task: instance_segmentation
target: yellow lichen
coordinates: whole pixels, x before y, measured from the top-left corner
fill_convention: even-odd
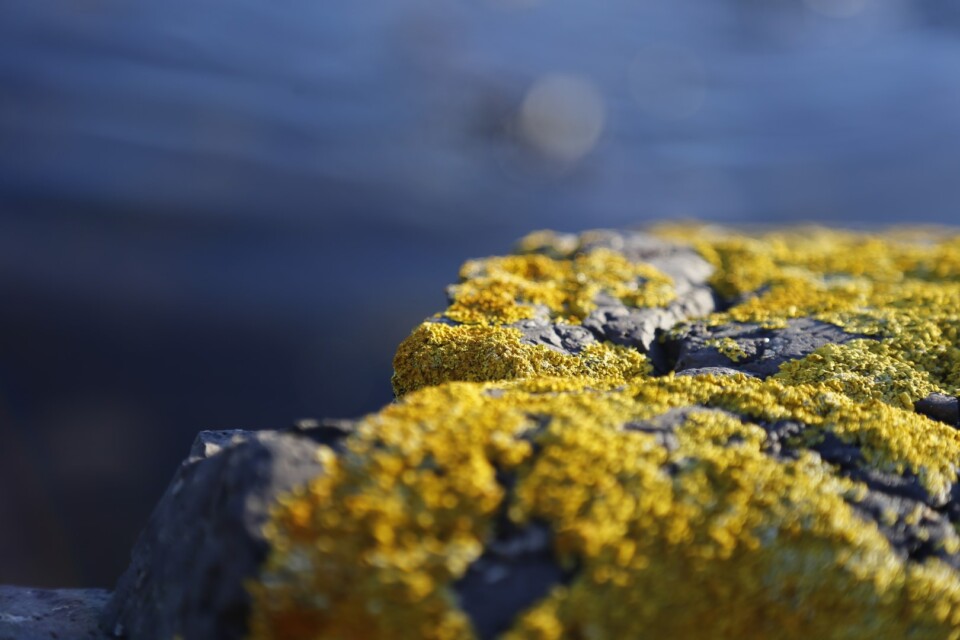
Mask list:
[[[486,381],[533,377],[588,377],[616,384],[649,372],[650,367],[645,357],[637,351],[611,344],[588,344],[577,356],[566,355],[542,345],[522,344],[520,331],[509,327],[460,325],[452,326],[441,323],[423,323],[400,346],[394,361],[393,385],[398,396],[414,390],[448,381]]]
[[[636,305],[665,304],[668,282],[606,249],[578,255],[576,239],[543,232],[524,241],[525,255],[467,263],[445,320],[424,323],[399,347],[393,382],[400,401],[364,419],[338,456],[324,448],[324,474],[276,504],[267,531],[272,551],[259,577],[248,586],[253,599],[250,630],[253,638],[472,638],[475,633],[455,594],[455,584],[481,554],[502,514],[519,527],[535,521],[549,525],[556,561],[574,575],[516,617],[505,639],[672,637],[681,638],[960,638],[960,581],[955,570],[936,559],[909,561],[854,507],[869,491],[812,452],[827,436],[856,447],[869,470],[914,476],[935,501],[946,501],[960,465],[960,431],[914,412],[913,403],[933,391],[956,394],[960,384],[960,240],[951,234],[919,232],[868,234],[811,229],[745,235],[708,227],[662,227],[657,233],[694,245],[716,268],[712,285],[735,305],[704,320],[713,326],[742,321],[783,328],[791,318],[810,317],[838,325],[858,339],[822,347],[763,381],[746,375],[652,376],[646,358],[629,348],[593,343],[574,355],[523,343],[521,331],[503,326],[545,307],[555,321],[581,321],[601,291]],[[668,448],[651,432],[627,427],[689,407]],[[767,452],[767,428],[787,421],[803,427],[789,442],[796,455],[777,457]],[[926,507],[916,507],[903,518],[923,540]],[[714,344],[735,363],[746,353],[728,338]],[[891,510],[880,522],[893,527],[900,516]],[[945,540],[948,553],[960,552],[957,539]]]
[[[330,460],[325,474],[278,506],[269,531],[274,551],[258,582],[250,586],[255,599],[252,633],[257,638],[469,638],[473,633],[453,594],[453,584],[480,554],[495,512],[502,508],[519,526],[534,519],[551,523],[559,563],[577,567],[577,577],[517,619],[507,638],[630,637],[640,636],[710,637],[905,637],[949,637],[960,618],[960,587],[936,560],[910,565],[895,554],[878,530],[851,511],[848,501],[859,485],[837,476],[814,455],[781,462],[761,451],[765,435],[755,421],[795,419],[859,443],[874,466],[913,469],[935,491],[956,477],[951,461],[960,459],[960,439],[951,428],[879,401],[862,405],[815,385],[786,385],[771,379],[666,376],[637,379],[618,390],[596,391],[584,381],[546,390],[540,380],[495,384],[450,383],[409,394],[400,402],[365,420],[339,460]],[[669,452],[649,434],[622,430],[622,426],[682,406],[716,407],[745,417],[709,412],[692,414],[677,430],[678,448]],[[496,470],[518,476],[512,496],[496,480]],[[551,418],[545,429],[538,428],[540,415]]]
[[[914,367],[897,358],[888,343],[871,340],[858,340],[842,345],[827,344],[805,358],[784,364],[776,377],[784,382],[821,384],[858,401],[877,399],[910,409],[916,401],[939,389],[930,374]]]
[[[686,239],[717,267],[712,280],[718,292],[739,302],[727,311],[706,317],[708,324],[723,325],[732,322],[754,322],[770,328],[784,327],[790,318],[809,317],[837,325],[853,334],[869,336],[883,343],[879,350],[862,344],[843,348],[831,355],[848,354],[845,364],[853,364],[850,357],[862,356],[873,365],[885,361],[884,369],[897,368],[899,379],[912,378],[904,391],[915,401],[918,394],[940,389],[948,393],[960,393],[960,237],[955,232],[893,231],[883,234],[862,234],[815,228],[784,230],[750,236],[712,227],[663,226],[657,231],[673,241]],[[848,372],[825,369],[825,377],[837,380]],[[805,380],[812,380],[818,374],[806,364]],[[848,373],[859,375],[870,367],[855,368]],[[887,393],[883,396],[894,403],[903,400]]]
[[[706,344],[715,348],[723,355],[733,362],[738,362],[747,356],[747,354],[743,347],[732,338],[726,337],[724,338],[708,340]]]
[[[470,324],[505,324],[533,317],[536,304],[546,307],[553,317],[573,323],[581,321],[594,309],[596,295],[603,292],[633,306],[664,306],[675,298],[672,279],[646,263],[631,262],[620,254],[606,249],[596,249],[569,259],[556,259],[540,254],[527,254],[468,261],[461,270],[461,283],[451,288],[452,302],[444,314],[449,320]]]

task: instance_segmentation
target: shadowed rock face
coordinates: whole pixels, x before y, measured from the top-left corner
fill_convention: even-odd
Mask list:
[[[960,400],[956,397],[946,395],[939,393],[933,393],[915,403],[915,410],[933,419],[955,427],[960,426]]]
[[[233,431],[201,432],[156,508],[132,553],[130,567],[120,579],[103,617],[103,626],[116,637],[169,639],[178,635],[185,638],[240,638],[246,633],[249,601],[243,582],[255,576],[269,549],[262,528],[268,519],[268,511],[279,495],[307,482],[323,471],[317,456],[318,441],[333,444],[343,436],[346,425],[317,423],[284,431]]]
[[[551,541],[552,533],[543,523],[534,523],[520,528],[504,519],[498,523],[497,531],[485,548],[483,554],[470,566],[465,574],[453,587],[461,607],[468,616],[478,637],[487,640],[509,629],[516,616],[547,595],[552,588],[569,580],[571,573],[562,569],[556,560]]]
[[[678,299],[664,308],[634,308],[603,297],[598,302],[598,308],[584,320],[583,326],[591,330],[598,340],[637,349],[648,356],[656,372],[665,373],[671,370],[668,354],[659,338],[665,332],[685,320],[709,314],[714,308],[715,302],[713,293],[708,287],[698,284],[689,286],[682,294],[678,293]]]

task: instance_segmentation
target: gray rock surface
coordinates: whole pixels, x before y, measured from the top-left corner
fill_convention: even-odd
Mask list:
[[[919,413],[923,414],[931,418],[955,427],[960,427],[960,401],[958,398],[938,393],[933,393],[915,403],[915,410]]]
[[[610,249],[621,253],[631,260],[637,262],[647,262],[673,278],[680,294],[685,293],[684,286],[705,283],[713,272],[713,267],[692,248],[667,242],[662,238],[640,231],[595,230],[582,234],[579,250],[585,252],[600,248]]]
[[[115,636],[149,640],[169,640],[178,634],[185,638],[241,638],[246,630],[248,599],[242,582],[255,574],[269,550],[261,530],[275,496],[309,480],[322,471],[317,455],[317,443],[334,444],[349,428],[344,424],[304,422],[287,431],[223,431],[199,433],[187,460],[180,466],[134,548],[130,566],[121,578],[101,620],[104,629]]]
[[[501,518],[494,539],[487,544],[483,554],[471,564],[466,573],[454,586],[461,607],[469,617],[479,638],[486,640],[493,638],[508,628],[516,616],[542,598],[555,586],[568,580],[570,576],[558,565],[553,552],[551,531],[544,524],[534,522],[522,528],[515,527],[505,518]]]
[[[589,251],[596,248],[607,248],[621,252],[630,260],[648,263],[672,278],[677,298],[664,308],[640,308],[628,307],[615,298],[602,294],[596,299],[597,307],[584,321],[582,325],[592,331],[598,340],[635,348],[651,356],[655,366],[663,372],[666,365],[662,360],[657,339],[659,332],[673,328],[679,322],[708,314],[715,310],[715,297],[707,282],[714,268],[692,248],[672,244],[642,232],[604,231],[591,231],[581,243],[580,251]]]
[[[549,348],[568,355],[579,353],[585,346],[598,342],[595,337],[587,327],[560,323],[552,323],[546,318],[534,318],[515,323],[511,326],[519,329],[523,335],[521,342],[533,345],[543,345]]]
[[[38,640],[45,639],[68,640],[106,640],[108,636],[98,626],[98,619],[110,596],[108,591],[101,589],[41,589],[0,585],[0,640]]]
[[[685,327],[673,341],[672,349],[677,355],[674,369],[679,372],[691,369],[718,367],[733,369],[765,378],[776,373],[782,364],[808,355],[825,344],[841,344],[868,336],[847,333],[835,325],[808,318],[797,318],[789,321],[787,327],[780,329],[767,329],[751,323],[733,323],[717,326],[711,326],[701,322],[695,322]],[[735,360],[721,353],[715,342],[726,339],[733,340],[743,353]]]
[[[549,308],[534,304],[534,317],[507,325],[521,331],[523,344],[541,345],[566,355],[578,355],[586,345],[606,342],[637,349],[648,356],[656,373],[667,373],[672,362],[659,339],[660,335],[683,321],[711,313],[716,307],[715,294],[707,282],[714,268],[692,248],[673,244],[639,231],[619,231],[599,230],[580,235],[556,235],[557,241],[564,246],[564,252],[558,253],[552,245],[541,249],[544,254],[557,258],[601,248],[619,250],[630,260],[649,263],[673,279],[677,298],[665,307],[632,307],[602,291],[594,301],[597,307],[578,326],[552,320]],[[460,324],[443,315],[429,321],[453,325]],[[452,302],[454,288],[447,289],[447,296]]]
[[[714,268],[691,248],[671,244],[645,233],[599,230],[576,236],[563,236],[563,241],[578,252],[585,252],[600,248],[612,249],[623,253],[630,260],[649,263],[673,279],[677,298],[666,307],[642,308],[632,307],[605,293],[599,294],[595,300],[597,308],[586,317],[580,327],[551,322],[548,311],[538,308],[537,317],[510,325],[523,331],[525,344],[540,344],[566,354],[575,354],[588,344],[605,341],[639,350],[648,355],[658,373],[665,373],[669,367],[669,362],[658,340],[660,333],[685,320],[708,314],[715,309],[715,297],[707,282]]]
[[[598,340],[635,348],[648,355],[659,373],[665,373],[669,367],[668,357],[658,340],[660,333],[669,330],[684,320],[708,314],[714,310],[715,303],[712,291],[704,285],[689,285],[682,294],[678,292],[678,298],[667,307],[659,308],[640,308],[628,307],[618,300],[602,296],[597,300],[598,308],[584,319],[583,326],[591,330]]]

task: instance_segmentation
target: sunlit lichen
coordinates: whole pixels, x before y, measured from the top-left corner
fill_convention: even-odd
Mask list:
[[[570,322],[580,322],[595,306],[596,296],[602,292],[619,299],[632,306],[663,306],[675,298],[672,279],[648,264],[630,261],[620,254],[606,249],[597,249],[566,259],[556,259],[540,254],[528,254],[467,261],[460,271],[461,283],[451,288],[452,302],[443,315],[456,322],[471,324],[504,324],[534,317],[536,304],[548,308],[553,317]]]
[[[952,428],[880,402],[861,404],[813,385],[784,385],[774,379],[671,377],[638,379],[619,390],[596,391],[583,383],[549,392],[533,381],[490,385],[455,383],[424,389],[366,420],[340,460],[330,458],[326,474],[278,506],[270,532],[275,551],[253,591],[257,605],[252,623],[256,638],[320,637],[470,638],[470,625],[458,608],[451,585],[480,554],[494,513],[505,499],[508,516],[519,524],[535,518],[552,524],[559,562],[578,564],[578,577],[520,618],[508,637],[575,637],[592,628],[603,637],[634,637],[642,632],[691,638],[708,628],[714,637],[739,637],[779,627],[781,637],[848,636],[899,637],[909,629],[928,629],[917,637],[947,637],[960,618],[960,590],[935,560],[914,567],[898,557],[877,529],[854,514],[848,503],[858,484],[837,476],[814,455],[783,462],[763,454],[763,421],[794,418],[862,445],[873,466],[914,469],[936,491],[956,479],[952,461],[960,459],[960,439]],[[692,415],[678,430],[679,447],[671,453],[649,436],[620,428],[680,406],[717,407],[744,418],[708,413]],[[941,604],[927,609],[897,606],[920,584],[928,584],[920,605],[933,598]],[[512,496],[496,480],[496,470],[518,473]],[[537,416],[550,416],[548,428],[537,431]]]
[[[912,377],[907,395],[939,389],[956,394],[960,389],[960,237],[955,232],[915,230],[868,235],[813,227],[748,236],[713,227],[661,226],[658,231],[671,240],[686,239],[717,267],[712,281],[718,292],[737,303],[725,312],[713,314],[707,321],[718,326],[731,322],[753,322],[771,328],[784,327],[789,318],[809,317],[835,324],[854,334],[878,338],[882,346],[846,345],[838,353],[857,352],[876,365],[878,356],[900,371],[899,378]],[[826,369],[826,376],[836,381],[844,370]],[[807,362],[805,380],[811,380],[817,375]],[[886,394],[884,398],[898,403],[904,398]]]
[[[724,338],[708,340],[707,344],[715,348],[723,355],[733,362],[738,362],[746,356],[746,352],[741,345],[731,338]]]
[[[253,638],[472,638],[475,630],[456,597],[455,584],[482,553],[502,515],[519,528],[533,521],[549,525],[556,561],[574,576],[517,616],[503,637],[513,640],[579,638],[960,638],[960,583],[956,570],[934,557],[915,561],[899,551],[880,529],[898,524],[897,512],[871,520],[856,508],[871,491],[850,469],[914,478],[935,505],[950,500],[960,462],[960,430],[914,412],[914,403],[933,391],[954,394],[960,389],[960,242],[953,235],[909,232],[870,235],[812,229],[745,235],[707,227],[662,227],[661,235],[693,244],[716,268],[712,284],[733,306],[706,319],[711,325],[751,321],[766,327],[786,327],[790,318],[810,317],[835,324],[860,339],[821,347],[764,380],[740,374],[652,377],[646,357],[631,349],[595,342],[572,354],[524,342],[521,330],[506,326],[541,304],[556,322],[582,319],[600,290],[637,306],[664,304],[666,281],[608,250],[577,254],[577,238],[542,232],[521,245],[531,254],[467,263],[444,320],[423,323],[400,347],[395,362],[396,403],[364,419],[339,456],[323,448],[324,474],[277,504],[267,531],[272,550],[259,578],[251,584]],[[860,455],[845,471],[821,458],[816,447],[828,437],[850,446]],[[687,411],[672,430],[670,447],[642,425],[678,410]],[[770,454],[769,430],[784,422],[799,425],[784,455]],[[722,339],[714,345],[735,364],[746,354],[734,339]],[[903,516],[904,525],[922,529],[927,506],[919,504]],[[956,538],[943,541],[951,554],[960,550]]]
[[[393,387],[399,396],[413,390],[450,381],[487,381],[534,377],[587,377],[617,383],[649,372],[650,367],[645,357],[636,351],[621,346],[595,343],[586,346],[581,353],[574,356],[563,354],[542,345],[522,344],[520,331],[508,327],[463,325],[453,326],[441,323],[423,323],[400,346],[394,361]]]

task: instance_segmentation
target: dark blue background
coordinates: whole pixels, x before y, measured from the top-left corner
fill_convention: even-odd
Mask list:
[[[503,252],[528,229],[623,226],[676,215],[747,224],[809,220],[851,225],[955,221],[960,195],[960,13],[951,0],[392,0],[388,2],[223,0],[11,0],[0,7],[0,558],[0,582],[46,585],[110,585],[125,564],[129,547],[198,429],[272,427],[306,416],[356,416],[390,402],[390,363],[395,346],[418,321],[443,306],[443,290],[464,258]],[[538,137],[537,122],[559,137],[588,132],[569,154]],[[531,96],[558,77],[567,89],[536,103]]]

